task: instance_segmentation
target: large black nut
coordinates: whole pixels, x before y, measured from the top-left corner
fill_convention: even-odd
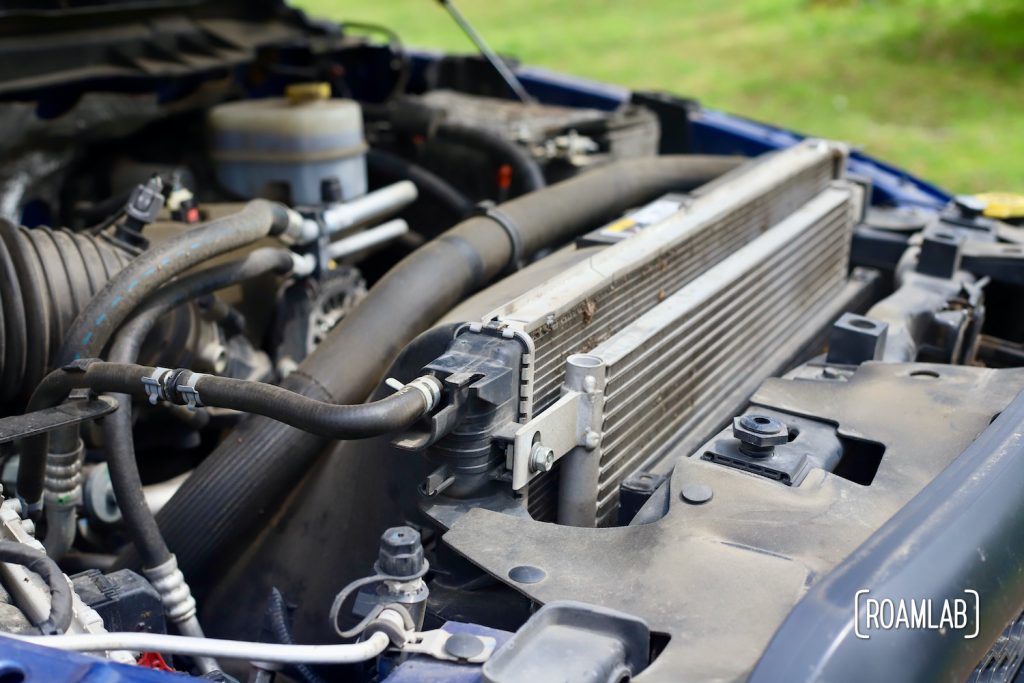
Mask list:
[[[881,360],[883,356],[888,327],[887,323],[851,313],[844,313],[833,325],[829,334],[827,360],[829,364],[846,365],[858,365],[866,361]]]
[[[788,430],[785,424],[775,418],[766,415],[750,414],[735,417],[733,421],[733,434],[741,443],[758,448],[770,448],[788,442]]]
[[[379,550],[377,568],[380,573],[400,577],[405,577],[414,575],[421,571],[424,565],[424,553],[419,531],[407,526],[388,528],[382,535]]]

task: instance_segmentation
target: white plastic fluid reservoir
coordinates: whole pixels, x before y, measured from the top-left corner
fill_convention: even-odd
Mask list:
[[[208,116],[212,136],[212,155],[216,165],[218,179],[225,188],[244,198],[267,197],[307,206],[322,203],[322,184],[334,177],[340,186],[341,196],[332,199],[348,200],[366,193],[367,184],[361,108],[355,101],[331,98],[329,85],[321,83],[289,85],[285,97],[231,102],[213,108]]]

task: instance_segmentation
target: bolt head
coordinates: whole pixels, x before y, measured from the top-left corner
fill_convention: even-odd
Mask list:
[[[538,443],[533,446],[529,463],[532,472],[548,472],[553,468],[554,460],[553,449]]]
[[[584,440],[584,445],[587,450],[594,450],[601,444],[601,434],[590,429],[586,434]]]
[[[787,443],[788,439],[788,431],[786,425],[777,419],[766,415],[750,414],[734,418],[733,425],[733,435],[742,443],[757,447],[772,447]]]

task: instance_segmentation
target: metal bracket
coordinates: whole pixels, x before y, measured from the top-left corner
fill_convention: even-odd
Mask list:
[[[94,399],[69,401],[57,406],[36,411],[22,415],[11,416],[0,419],[0,444],[49,432],[65,427],[73,426],[102,417],[112,412],[118,407],[112,398],[101,396]]]
[[[512,489],[518,491],[544,470],[534,471],[529,464],[535,444],[539,443],[553,451],[555,462],[578,447],[592,452],[600,446],[604,399],[605,365],[601,358],[588,354],[576,354],[566,359],[566,377],[562,396],[544,411],[515,430],[511,440],[508,468],[512,471]]]

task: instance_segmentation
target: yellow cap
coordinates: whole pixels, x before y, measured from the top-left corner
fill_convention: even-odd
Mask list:
[[[1009,219],[1024,218],[1024,194],[1019,194],[1004,192],[992,192],[975,195],[987,204],[983,215],[993,218],[1002,219]]]
[[[331,96],[331,88],[329,84],[325,82],[310,82],[306,83],[297,83],[286,86],[285,95],[291,104],[298,104],[309,102],[329,99]]]

